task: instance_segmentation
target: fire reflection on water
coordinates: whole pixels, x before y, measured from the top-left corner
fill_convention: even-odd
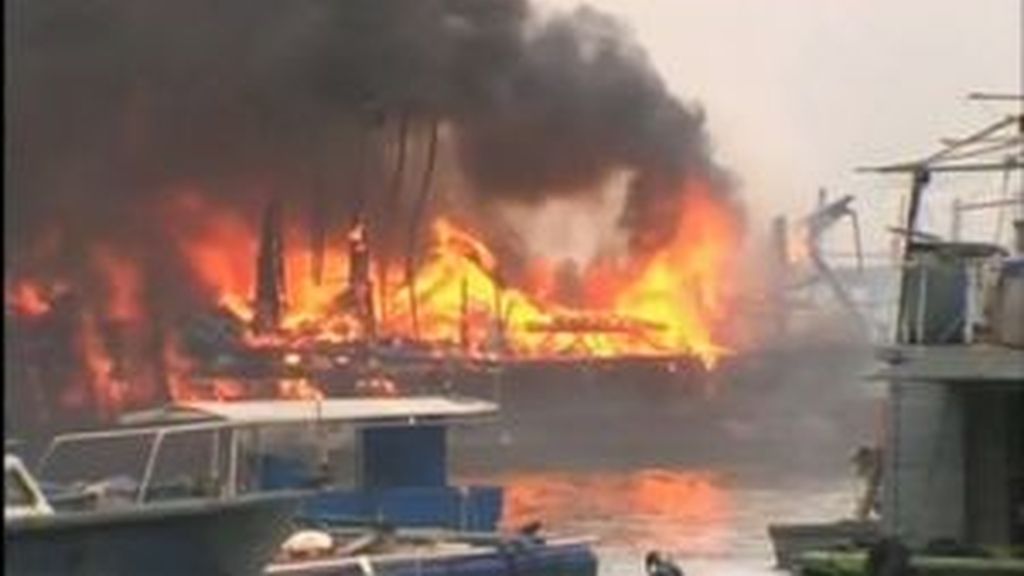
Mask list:
[[[583,473],[559,472],[511,473],[499,479],[507,488],[503,523],[510,529],[538,519],[553,527],[571,524],[618,544],[675,550],[680,553],[715,556],[727,553],[734,509],[733,497],[723,476],[712,472],[646,469],[637,471]]]
[[[633,470],[609,471],[503,471],[493,476],[472,479],[473,483],[500,484],[506,488],[503,527],[511,531],[534,521],[541,521],[549,533],[584,534],[598,538],[595,546],[602,576],[621,576],[643,573],[643,554],[655,548],[673,556],[688,575],[720,576],[751,575],[765,576],[775,574],[766,527],[777,521],[817,521],[844,517],[851,505],[849,486],[844,479],[827,477],[780,481],[711,469],[645,468]]]

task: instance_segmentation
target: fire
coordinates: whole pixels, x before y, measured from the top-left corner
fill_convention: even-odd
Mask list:
[[[29,317],[43,316],[52,310],[51,294],[52,290],[40,283],[27,280],[20,280],[7,287],[5,298],[5,303],[7,307],[17,314]]]
[[[169,396],[176,401],[190,401],[201,400],[202,396],[197,391],[191,380],[190,374],[194,367],[194,363],[185,353],[180,350],[180,344],[177,337],[173,335],[164,342],[162,353],[162,361],[165,372],[165,378]]]
[[[189,288],[198,290],[245,325],[244,342],[257,351],[281,351],[281,362],[290,377],[274,380],[270,388],[278,397],[320,399],[324,393],[302,375],[309,351],[366,338],[419,342],[436,358],[456,351],[463,357],[532,360],[634,357],[673,360],[682,356],[697,358],[710,370],[729,349],[721,343],[720,328],[727,319],[730,271],[739,240],[738,223],[732,210],[704,186],[691,183],[679,207],[675,236],[655,251],[560,268],[555,262],[535,257],[524,271],[510,272],[475,231],[441,215],[432,222],[426,250],[409,270],[399,258],[388,259],[387,266],[369,256],[370,238],[349,234],[347,245],[331,246],[324,255],[322,282],[313,281],[313,259],[302,235],[287,229],[283,242],[284,285],[276,325],[260,330],[254,325],[259,229],[248,217],[206,200],[199,190],[181,189],[161,210],[161,221],[170,227],[173,246],[192,269]],[[87,393],[104,417],[157,399],[161,386],[172,400],[233,399],[251,393],[241,382],[223,378],[198,379],[198,361],[185,352],[175,328],[147,315],[145,272],[132,247],[100,244],[89,249],[88,271],[101,279],[100,288],[79,295],[103,295],[101,303],[73,297],[67,313],[80,316],[74,324],[83,385],[70,387],[68,401],[80,406]],[[27,318],[56,313],[55,297],[65,290],[63,283],[20,278],[6,284],[7,309]],[[368,370],[357,387],[367,393],[393,396],[399,388],[380,371]],[[580,294],[569,297],[559,292],[563,272],[571,274]],[[367,305],[373,326],[367,327]]]
[[[313,385],[306,379],[302,378],[296,379],[283,379],[278,382],[277,387],[277,394],[279,398],[302,400],[324,400],[324,394],[317,387]]]
[[[419,333],[413,335],[430,341],[455,343],[481,336],[486,330],[486,320],[499,317],[498,300],[518,297],[515,290],[503,291],[496,280],[496,259],[483,243],[445,218],[439,218],[432,226],[433,246],[425,261],[416,272],[411,284],[392,291],[388,305],[391,321],[388,327],[393,332],[413,325],[413,297],[416,303],[418,317],[415,322]]]
[[[200,191],[186,188],[173,195],[173,201],[163,208],[164,219],[178,225],[172,226],[172,235],[176,241],[178,249],[192,268],[194,275],[205,288],[214,295],[218,303],[247,321],[252,321],[252,311],[248,299],[255,281],[250,254],[255,253],[257,244],[252,225],[241,217],[205,200]]]
[[[138,319],[142,317],[141,302],[142,274],[134,265],[131,259],[105,246],[97,246],[92,249],[92,263],[106,281],[108,296],[105,301],[107,309],[105,314],[110,320],[129,321]]]
[[[107,418],[119,412],[126,401],[126,386],[114,373],[115,364],[103,342],[95,316],[89,312],[81,316],[81,325],[76,339],[78,351],[81,355],[85,369],[84,375],[91,389],[91,395],[102,418]]]
[[[685,197],[676,236],[668,246],[655,254],[615,298],[616,312],[653,322],[662,321],[666,327],[656,343],[659,347],[687,350],[697,355],[710,367],[727,350],[715,343],[712,331],[714,324],[724,313],[725,275],[737,248],[737,233],[732,215],[705,192],[694,192]]]
[[[499,259],[474,232],[443,216],[432,222],[430,248],[409,279],[398,262],[382,272],[375,260],[368,281],[386,283],[374,286],[373,303],[378,321],[377,336],[395,336],[461,348],[465,354],[508,354],[523,358],[692,355],[710,368],[729,350],[719,342],[715,330],[726,314],[727,277],[740,238],[734,214],[704,187],[692,184],[680,208],[676,236],[658,251],[622,262],[600,261],[583,268],[579,276],[584,289],[582,302],[570,305],[554,300],[554,264],[537,258],[526,281],[513,286],[502,277]],[[324,261],[336,268],[320,286],[310,280],[311,258],[299,243],[289,243],[285,256],[287,284],[286,311],[276,334],[250,336],[252,343],[299,347],[317,342],[344,342],[365,336],[358,314],[344,306],[342,295],[352,280],[346,277],[350,254],[339,246],[328,252]],[[251,263],[254,251],[251,226],[246,238],[215,244],[201,235],[187,238],[187,249],[201,277],[218,289],[220,302],[248,322],[253,318],[253,270],[239,274],[238,261]],[[238,226],[229,219],[228,230]]]

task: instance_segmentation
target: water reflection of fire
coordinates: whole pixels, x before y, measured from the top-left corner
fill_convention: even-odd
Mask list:
[[[601,532],[614,528],[616,542],[644,548],[657,548],[697,554],[714,555],[726,551],[733,514],[733,500],[721,478],[710,472],[690,472],[650,469],[633,472],[572,473],[564,472],[544,472],[512,474],[498,478],[497,482],[507,486],[504,525],[514,528],[535,520],[541,520],[554,530],[565,529],[587,530],[586,522],[606,522]]]

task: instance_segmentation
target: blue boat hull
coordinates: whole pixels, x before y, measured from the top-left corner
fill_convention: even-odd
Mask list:
[[[249,576],[259,573],[290,531],[290,522],[299,501],[296,494],[271,495],[246,496],[228,501],[197,500],[157,503],[120,510],[59,513],[53,516],[27,518],[5,521],[4,572],[6,576],[46,575],[113,576],[145,575],[150,576]]]
[[[386,569],[383,573],[393,576],[534,576],[595,576],[597,571],[597,560],[589,546],[577,546],[562,548],[542,546],[515,550],[504,550],[498,553],[474,558],[457,559],[425,565],[412,565],[408,563],[391,571]]]
[[[544,543],[512,542],[488,550],[467,554],[455,553],[413,557],[363,556],[360,562],[352,559],[332,565],[314,563],[294,565],[290,567],[277,566],[267,571],[273,576],[366,576],[368,571],[376,576],[596,576],[598,561],[589,544],[581,542],[569,544],[553,545]]]

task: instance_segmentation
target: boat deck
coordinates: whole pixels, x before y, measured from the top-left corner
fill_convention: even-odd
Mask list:
[[[315,574],[350,574],[362,576],[376,574],[451,574],[470,573],[480,576],[505,573],[510,566],[515,566],[520,574],[544,574],[553,569],[564,575],[594,575],[596,568],[596,559],[590,549],[593,539],[584,537],[559,537],[535,539],[529,537],[503,538],[491,534],[448,536],[441,534],[404,535],[400,537],[384,536],[368,539],[366,532],[349,534],[340,538],[334,533],[336,544],[331,552],[321,556],[289,556],[282,552],[264,571],[265,575],[305,576]]]
[[[936,382],[960,384],[989,383],[1001,383],[1017,385],[1024,385],[1024,350],[993,344],[972,344],[968,345],[931,345],[887,347],[880,354],[888,365],[869,375],[868,379],[894,382]]]

